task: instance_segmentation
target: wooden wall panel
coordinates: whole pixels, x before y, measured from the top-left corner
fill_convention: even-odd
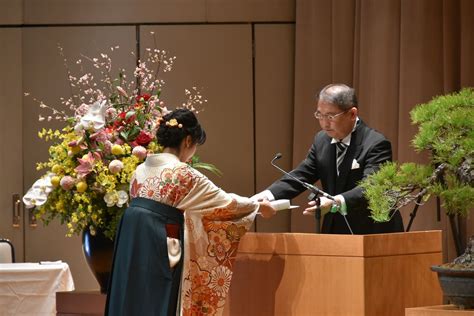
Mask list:
[[[22,147],[22,66],[21,59],[22,49],[21,44],[22,30],[18,28],[10,28],[6,29],[0,29],[0,44],[1,50],[0,57],[0,104],[0,142],[0,179],[2,179],[0,189],[0,238],[8,238],[13,242],[16,253],[16,259],[20,262],[23,258],[23,224],[18,228],[13,228],[12,225],[13,214],[12,209],[12,195],[16,193],[21,195],[23,190],[22,186],[23,180],[22,162],[23,156]]]
[[[226,191],[248,196],[254,193],[254,158],[252,80],[252,66],[251,25],[175,25],[171,26],[142,26],[140,38],[142,52],[147,47],[153,47],[153,38],[150,34],[151,30],[156,33],[159,50],[163,49],[177,57],[173,70],[163,76],[166,84],[162,95],[166,105],[172,109],[184,102],[184,90],[196,86],[209,102],[204,105],[204,110],[199,115],[199,119],[207,133],[207,141],[203,146],[198,148],[197,154],[203,161],[215,164],[224,174],[220,178],[206,172],[210,179]]]
[[[9,25],[14,24],[18,25],[23,23],[23,0],[0,0],[0,25]]]
[[[319,122],[312,116],[316,107],[315,97],[321,88],[332,82],[333,67],[331,22],[332,6],[332,1],[326,0],[321,1],[303,0],[297,0],[295,39],[295,57],[294,108],[293,154],[292,167],[296,167],[305,157],[312,143],[315,133],[320,130]],[[303,216],[301,211],[307,204],[307,197],[309,193],[304,193],[294,199],[293,203],[302,207],[299,212],[292,211],[291,232],[315,232],[315,221],[313,216]]]
[[[205,21],[205,0],[90,0],[85,0],[81,1],[71,0],[24,0],[24,24],[52,24],[117,23],[140,23],[163,22],[201,22]]]
[[[295,21],[295,14],[296,0],[211,0],[206,0],[206,20],[209,22],[254,22],[273,21],[284,22]]]
[[[29,92],[33,96],[54,107],[59,108],[59,97],[69,97],[70,93],[65,69],[62,58],[58,54],[57,43],[61,43],[72,70],[77,69],[74,62],[81,57],[80,53],[90,56],[95,56],[102,52],[108,53],[113,59],[114,67],[120,67],[132,72],[135,65],[135,58],[130,53],[135,50],[135,27],[50,27],[48,28],[29,28],[23,29],[23,74],[24,90]],[[83,257],[80,237],[76,236],[69,238],[65,237],[66,229],[56,221],[44,229],[40,223],[36,229],[27,228],[25,237],[26,251],[26,261],[36,262],[42,260],[55,260],[62,259],[70,265],[76,285],[76,289],[82,290],[98,288],[97,284],[89,270]],[[25,192],[38,177],[44,173],[35,171],[36,162],[46,160],[48,156],[47,150],[48,144],[37,138],[37,131],[43,127],[59,128],[64,125],[59,123],[49,124],[42,122],[38,122],[39,106],[29,97],[25,97],[24,101],[23,128],[24,171],[25,177],[24,186]],[[120,49],[114,53],[110,53],[110,46],[120,45]]]
[[[256,151],[256,191],[260,192],[269,186],[272,182],[281,177],[282,173],[272,166],[270,162],[277,153],[282,153],[284,157],[276,162],[284,170],[291,170],[292,166],[293,104],[294,60],[294,25],[284,24],[255,25],[255,116],[256,124],[255,129]],[[291,211],[281,211],[269,221],[258,217],[256,221],[257,231],[285,232],[290,230]],[[296,208],[295,212],[301,211]]]
[[[295,0],[207,0],[87,0],[83,1],[67,0],[24,0],[24,24],[45,24],[122,23],[159,23],[176,22],[181,23],[198,22],[202,23],[209,22],[244,22],[295,21]]]

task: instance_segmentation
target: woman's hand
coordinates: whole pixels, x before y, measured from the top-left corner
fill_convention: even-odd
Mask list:
[[[269,218],[275,215],[276,213],[276,211],[272,206],[268,200],[263,200],[265,201],[258,202],[260,206],[259,207],[259,211],[263,218]]]

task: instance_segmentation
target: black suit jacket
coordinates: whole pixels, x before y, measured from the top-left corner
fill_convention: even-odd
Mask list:
[[[305,182],[312,183],[321,180],[322,190],[332,195],[341,194],[345,200],[348,212],[347,219],[352,229],[355,234],[365,234],[395,232],[403,231],[403,222],[398,210],[389,223],[375,223],[370,217],[370,212],[367,208],[367,202],[363,195],[362,188],[357,186],[358,182],[368,175],[376,171],[381,163],[392,160],[391,144],[383,135],[367,126],[361,119],[352,134],[351,141],[340,167],[340,173],[337,177],[336,164],[336,145],[331,143],[331,138],[323,130],[317,134],[305,160],[300,163],[298,167],[291,171],[292,175]],[[305,188],[289,177],[285,176],[268,187],[276,199],[291,199],[303,192]],[[323,218],[322,233],[350,234],[350,232],[342,215],[338,213],[327,213]],[[352,168],[354,159],[359,164],[359,168]]]

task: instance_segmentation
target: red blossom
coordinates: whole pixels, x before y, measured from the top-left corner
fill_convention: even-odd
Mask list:
[[[131,115],[127,118],[126,119],[127,112],[120,112],[122,113],[118,114],[117,119],[114,123],[113,126],[116,128],[120,127],[118,126],[123,126],[134,122],[136,118],[136,116],[135,114]]]
[[[136,96],[136,98],[135,98],[137,102],[142,102],[142,99],[146,102],[150,99],[151,95],[146,93],[144,93],[144,94]]]
[[[151,141],[153,139],[151,135],[150,135],[146,132],[142,130],[138,136],[136,137],[135,142],[140,145],[146,147]]]

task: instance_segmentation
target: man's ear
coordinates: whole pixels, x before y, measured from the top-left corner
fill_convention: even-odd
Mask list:
[[[358,114],[358,109],[356,107],[352,107],[350,111],[351,111],[351,116],[354,120],[357,116]]]

